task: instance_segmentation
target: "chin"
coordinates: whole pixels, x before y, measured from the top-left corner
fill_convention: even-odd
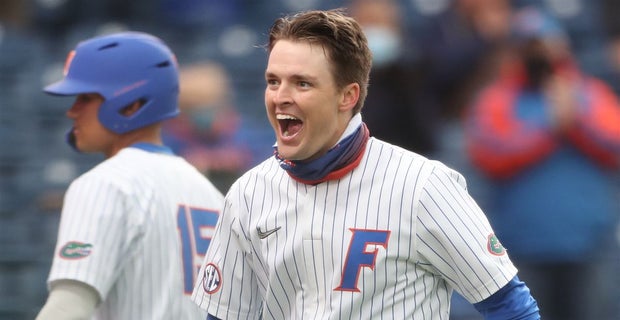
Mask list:
[[[287,160],[302,160],[303,156],[299,154],[298,150],[294,148],[287,147],[281,148],[279,144],[278,149],[279,156]]]
[[[278,149],[278,152],[281,158],[288,160],[297,160],[294,153],[288,152],[285,150]]]

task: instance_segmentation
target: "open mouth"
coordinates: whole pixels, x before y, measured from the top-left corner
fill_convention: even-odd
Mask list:
[[[281,129],[281,133],[283,137],[292,137],[296,135],[296,134],[300,132],[303,126],[303,121],[293,116],[284,114],[277,114],[276,117],[279,123]]]

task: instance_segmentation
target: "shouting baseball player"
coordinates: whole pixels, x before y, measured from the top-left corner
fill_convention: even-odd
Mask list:
[[[371,54],[360,26],[342,10],[304,12],[275,20],[269,34],[265,97],[266,112],[277,139],[274,156],[244,174],[229,190],[223,211],[194,289],[193,299],[215,319],[448,319],[451,295],[455,289],[469,300],[488,319],[539,319],[538,307],[528,288],[517,276],[517,272],[486,218],[468,193],[463,176],[440,163],[371,137],[360,113],[366,95],[371,65]]]
[[[68,56],[63,80],[46,87],[44,91],[52,95],[77,96],[67,115],[74,122],[67,136],[69,144],[78,151],[102,153],[107,159],[72,182],[65,196],[55,253],[48,281],[50,294],[37,319],[42,320],[55,319],[204,319],[207,315],[191,301],[190,297],[198,269],[210,240],[209,230],[213,230],[223,206],[224,197],[201,173],[161,143],[161,122],[179,114],[177,103],[179,88],[177,63],[174,54],[160,39],[148,34],[133,32],[124,32],[89,39],[80,43]]]

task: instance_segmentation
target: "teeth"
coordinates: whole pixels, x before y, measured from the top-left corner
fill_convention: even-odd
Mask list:
[[[295,117],[290,115],[282,114],[277,114],[276,117],[276,119],[281,120],[297,120],[299,119]]]
[[[284,132],[283,135],[284,136],[286,137],[289,136],[288,130]]]

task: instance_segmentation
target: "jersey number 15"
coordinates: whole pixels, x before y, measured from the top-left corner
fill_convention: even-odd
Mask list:
[[[182,250],[182,258],[184,278],[184,290],[187,295],[191,294],[200,267],[206,251],[210,243],[218,218],[218,211],[200,208],[191,207],[186,205],[180,205],[178,210],[177,219],[177,226],[181,240]]]

